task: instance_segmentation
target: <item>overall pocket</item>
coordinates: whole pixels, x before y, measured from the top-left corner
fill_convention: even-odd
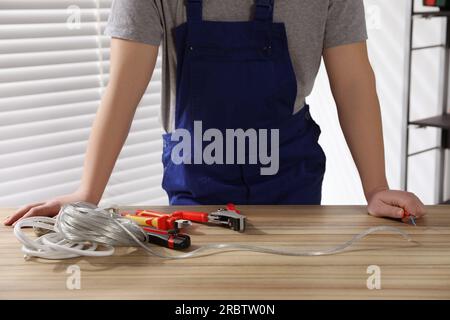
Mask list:
[[[262,49],[237,50],[228,52],[213,51],[209,48],[194,48],[189,60],[190,88],[190,104],[193,120],[202,120],[207,128],[239,128],[270,127],[270,123],[279,118],[281,114],[292,114],[292,105],[284,104],[280,107],[281,101],[290,101],[285,97],[290,87],[278,82],[280,70],[280,66],[270,56],[260,52]],[[280,91],[280,86],[287,88]]]

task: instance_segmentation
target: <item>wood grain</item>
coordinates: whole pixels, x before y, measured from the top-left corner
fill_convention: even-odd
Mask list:
[[[148,255],[143,250],[132,248],[120,248],[114,257],[100,258],[83,258],[58,261],[35,259],[25,261],[11,228],[0,226],[0,299],[22,298],[29,299],[41,298],[46,299],[209,299],[450,299],[450,206],[429,206],[427,217],[417,222],[417,227],[404,225],[396,221],[375,218],[367,215],[365,207],[353,206],[241,206],[242,211],[248,218],[248,229],[244,235],[224,228],[204,225],[197,225],[189,231],[194,247],[208,243],[231,242],[308,249],[325,248],[342,243],[369,226],[386,225],[399,227],[410,234],[416,243],[407,242],[397,235],[385,233],[371,235],[345,253],[331,256],[311,257],[289,257],[238,251],[187,260],[164,260]],[[67,267],[76,264],[81,268],[81,290],[70,290],[66,289]],[[367,290],[367,267],[374,264],[381,268],[381,290]],[[0,209],[0,221],[14,210]],[[151,207],[155,209],[170,212],[177,207]],[[200,207],[188,209],[214,210],[219,207]]]

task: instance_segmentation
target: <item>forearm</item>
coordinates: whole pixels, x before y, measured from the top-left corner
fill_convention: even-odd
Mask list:
[[[79,191],[87,200],[93,203],[99,203],[117,159],[128,135],[137,106],[144,93],[152,75],[157,58],[158,48],[156,47],[113,38],[111,49],[111,62],[110,81],[103,97],[93,125],[87,148],[84,164],[84,168]]]
[[[366,197],[367,198],[377,190],[388,188],[385,170],[384,148],[380,107],[377,95],[375,77],[367,55],[367,49],[364,42],[350,45],[328,49],[324,53],[324,59],[326,64],[332,90],[337,106],[340,124],[346,140],[360,175]]]
[[[360,175],[364,190],[367,199],[377,190],[389,188],[388,187],[385,171],[385,159],[380,106],[376,92],[375,79],[372,69],[368,68],[366,72],[366,76],[348,84],[348,87],[344,86],[335,92],[335,97],[338,108],[339,121],[347,143]]]
[[[134,114],[135,108],[131,107],[121,109],[119,103],[114,101],[114,94],[108,89],[105,94],[93,124],[91,134],[89,140],[84,163],[83,175],[80,186],[80,190],[91,203],[98,203],[101,198],[118,157],[128,134]]]

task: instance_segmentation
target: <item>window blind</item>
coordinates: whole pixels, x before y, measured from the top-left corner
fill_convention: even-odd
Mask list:
[[[75,191],[80,181],[85,150],[91,126],[109,76],[109,37],[103,35],[112,0],[0,0],[0,205],[5,206],[15,206],[48,199]],[[161,187],[162,166],[160,162],[162,129],[159,120],[161,73],[161,58],[158,62],[151,82],[138,108],[131,130],[104,195],[103,201],[120,204],[164,204],[168,201]]]

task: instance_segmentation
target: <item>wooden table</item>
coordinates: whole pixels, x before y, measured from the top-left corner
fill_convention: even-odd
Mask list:
[[[387,233],[371,235],[345,253],[331,256],[309,257],[289,257],[238,251],[187,260],[164,260],[147,254],[141,249],[121,248],[114,257],[102,258],[82,258],[60,261],[33,259],[25,262],[18,242],[14,237],[11,228],[0,226],[0,299],[12,298],[127,299],[361,299],[397,299],[450,298],[450,206],[438,206],[428,207],[428,216],[418,222],[418,227],[407,226],[395,221],[374,218],[367,215],[364,207],[346,206],[301,207],[291,206],[242,206],[242,211],[248,218],[248,230],[242,234],[220,227],[200,225],[190,230],[192,241],[195,246],[219,242],[248,243],[281,247],[294,246],[303,249],[327,248],[344,242],[368,227],[379,225],[396,226],[409,233],[417,243],[405,241],[400,236]],[[70,290],[66,288],[67,268],[73,264],[81,269],[81,290]],[[379,266],[381,273],[381,289],[368,290],[367,286],[368,266]],[[3,208],[0,212],[1,220],[13,211]],[[175,208],[168,207],[152,207],[156,209],[169,212]],[[198,209],[212,211],[218,207],[203,207]]]

